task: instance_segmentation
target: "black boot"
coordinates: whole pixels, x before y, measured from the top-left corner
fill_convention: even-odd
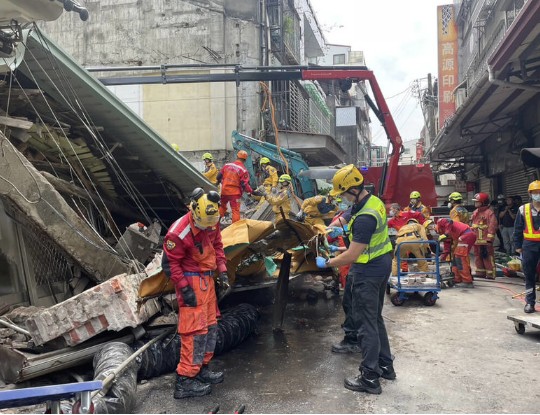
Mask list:
[[[537,310],[535,310],[535,305],[529,303],[525,305],[524,310],[525,313],[533,313]]]
[[[392,380],[396,379],[396,374],[394,370],[393,365],[392,363],[388,364],[383,364],[379,363],[379,366],[382,371],[382,373],[381,377],[388,380]]]
[[[213,384],[217,384],[223,382],[224,378],[224,373],[222,372],[215,372],[211,371],[208,365],[203,365],[200,371],[196,377],[196,379],[203,383]]]
[[[372,394],[381,394],[382,390],[379,380],[379,376],[373,372],[368,372],[366,371],[355,377],[346,378],[344,382],[345,388],[355,391],[364,392]]]
[[[332,352],[337,353],[361,353],[361,349],[359,344],[360,343],[351,341],[346,337],[338,343],[332,345],[331,350]]]
[[[175,387],[174,398],[177,399],[187,398],[190,397],[203,396],[211,393],[211,388],[210,384],[200,382],[200,381],[195,378],[191,378],[186,376],[182,376],[177,374]]]

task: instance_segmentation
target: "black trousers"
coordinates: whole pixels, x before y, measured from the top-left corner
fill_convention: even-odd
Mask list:
[[[385,324],[382,316],[386,287],[391,270],[391,258],[389,254],[377,268],[366,266],[365,270],[357,270],[352,267],[348,277],[347,285],[350,290],[351,307],[350,314],[351,327],[357,328],[359,341],[362,351],[363,359],[360,367],[360,371],[375,373],[380,376],[382,372],[379,365],[386,365],[392,363],[392,357]]]
[[[528,242],[523,244],[522,251],[522,262],[523,272],[525,276],[526,303],[534,306],[536,301],[536,269],[538,262],[540,259],[540,243],[530,243]]]

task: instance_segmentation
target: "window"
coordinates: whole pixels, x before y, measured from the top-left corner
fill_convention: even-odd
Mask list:
[[[338,55],[333,55],[333,63],[334,65],[345,64],[345,54],[336,54]]]

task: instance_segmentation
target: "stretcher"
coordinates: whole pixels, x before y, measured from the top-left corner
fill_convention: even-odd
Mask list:
[[[391,295],[390,299],[393,305],[400,306],[408,299],[411,294],[418,294],[423,293],[423,301],[426,306],[434,306],[438,298],[438,294],[441,290],[442,286],[440,271],[439,256],[440,247],[438,241],[423,240],[418,241],[406,241],[397,244],[395,252],[398,265],[397,276],[390,277],[388,282],[387,293],[392,289],[396,290]],[[402,258],[400,255],[401,245],[418,245],[425,246],[428,245],[435,245],[435,253],[430,258]],[[401,270],[401,261],[409,262],[424,260],[429,264],[434,264],[434,268],[426,271],[405,272]]]

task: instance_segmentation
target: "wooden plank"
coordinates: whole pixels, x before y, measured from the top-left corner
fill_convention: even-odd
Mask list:
[[[5,116],[0,116],[0,124],[25,130],[29,130],[34,124],[33,122],[27,120],[26,118],[24,119],[17,118]]]

